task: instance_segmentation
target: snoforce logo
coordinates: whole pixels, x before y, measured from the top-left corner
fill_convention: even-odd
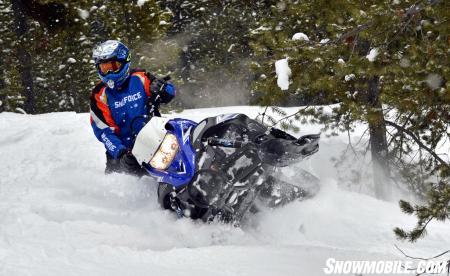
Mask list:
[[[123,98],[119,101],[116,101],[114,104],[115,108],[119,108],[125,106],[127,102],[132,102],[142,98],[141,92],[137,92],[137,93],[130,95],[127,96]]]

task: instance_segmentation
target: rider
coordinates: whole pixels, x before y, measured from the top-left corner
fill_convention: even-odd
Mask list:
[[[94,47],[93,57],[97,71],[101,80],[92,91],[90,103],[91,124],[95,135],[106,147],[106,166],[105,173],[118,172],[124,172],[137,175],[143,175],[143,170],[131,152],[134,142],[134,138],[146,122],[146,117],[152,113],[159,116],[158,103],[169,103],[175,95],[175,86],[166,79],[160,79],[141,69],[130,69],[131,56],[128,48],[121,42],[114,40],[109,40]]]

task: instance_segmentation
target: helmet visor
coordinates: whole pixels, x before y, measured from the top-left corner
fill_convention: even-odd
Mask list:
[[[122,63],[118,61],[114,60],[115,61],[107,61],[99,64],[98,67],[102,75],[105,75],[111,72],[113,73],[117,73],[121,69]]]

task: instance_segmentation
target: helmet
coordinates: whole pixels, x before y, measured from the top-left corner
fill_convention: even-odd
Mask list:
[[[130,64],[131,56],[127,47],[122,43],[116,40],[109,40],[102,43],[95,47],[93,51],[93,58],[99,75],[103,83],[105,83],[109,88],[120,87],[127,79],[130,75]]]

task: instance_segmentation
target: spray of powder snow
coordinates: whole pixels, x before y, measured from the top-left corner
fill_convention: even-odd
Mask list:
[[[224,67],[210,71],[197,69],[194,64],[185,63],[182,53],[187,51],[189,44],[192,39],[188,31],[153,43],[142,43],[137,47],[137,51],[142,58],[137,63],[142,68],[155,72],[165,68],[167,73],[175,72],[181,67],[183,72],[188,72],[189,79],[182,83],[176,83],[179,92],[174,100],[175,103],[184,108],[193,108],[215,106],[245,105],[249,103],[250,99],[250,93],[248,87],[248,81],[251,75],[249,63],[248,59],[243,59],[233,62],[234,66],[233,72],[230,76],[230,70]]]

